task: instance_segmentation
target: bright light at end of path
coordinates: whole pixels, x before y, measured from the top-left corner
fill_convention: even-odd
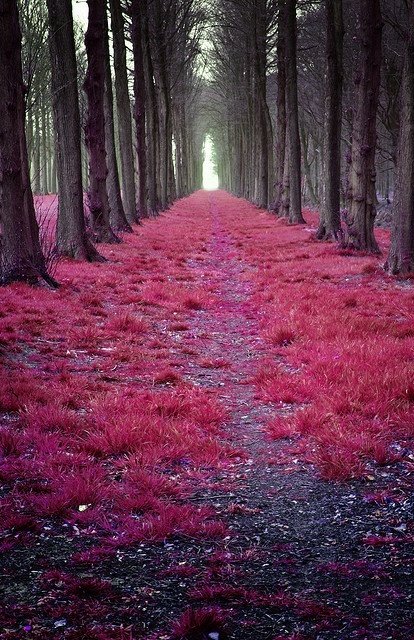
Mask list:
[[[203,176],[203,188],[206,190],[214,190],[218,189],[218,177],[214,167],[213,158],[213,145],[211,139],[207,137],[204,144],[204,153]]]
[[[74,19],[82,24],[82,26],[86,26],[88,21],[88,6],[86,0],[72,0],[72,4],[73,16]]]

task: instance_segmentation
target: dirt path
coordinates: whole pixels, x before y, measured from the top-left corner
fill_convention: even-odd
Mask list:
[[[259,400],[253,381],[259,363],[269,356],[269,347],[260,336],[260,313],[252,301],[254,268],[244,262],[226,225],[225,212],[213,194],[208,201],[212,223],[212,236],[204,259],[189,262],[196,282],[213,288],[218,300],[212,311],[196,313],[183,340],[198,350],[198,359],[181,365],[185,378],[193,384],[215,391],[229,415],[225,428],[231,443],[245,452],[246,459],[215,478],[217,484],[208,491],[197,494],[201,505],[212,501],[221,516],[230,523],[230,535],[222,544],[211,546],[197,560],[199,566],[206,565],[208,571],[186,592],[194,595],[192,606],[220,605],[232,619],[230,639],[317,638],[408,638],[409,631],[400,629],[409,621],[410,599],[404,570],[389,574],[375,553],[368,552],[360,546],[364,534],[377,529],[382,514],[363,503],[360,495],[364,485],[326,483],[319,480],[310,466],[292,457],[287,469],[273,465],[272,460],[283,445],[270,442],[263,432],[263,425],[278,412],[286,413],[295,409],[288,406],[281,410]],[[382,600],[402,587],[401,593],[379,609],[375,597],[379,584]],[[200,356],[210,363],[225,361],[222,366],[207,368],[199,366]],[[181,562],[188,562],[191,555],[184,552]],[[389,627],[384,633],[384,621]]]

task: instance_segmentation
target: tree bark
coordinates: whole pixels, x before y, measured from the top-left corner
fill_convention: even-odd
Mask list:
[[[260,0],[255,0],[254,9],[255,33],[254,46],[255,77],[257,104],[257,122],[258,134],[257,138],[259,150],[258,165],[258,178],[257,201],[259,206],[263,208],[267,208],[269,200],[269,142],[268,137],[269,133],[268,129],[266,93],[266,1]]]
[[[312,180],[311,169],[311,164],[308,159],[309,141],[309,134],[305,130],[305,128],[302,124],[300,127],[300,133],[302,148],[302,154],[304,174],[307,186],[307,192],[309,196],[312,206],[316,206],[319,204],[317,194]],[[317,167],[317,160],[314,156],[314,162]],[[317,179],[315,179],[315,184],[317,188]]]
[[[147,205],[147,159],[146,136],[146,111],[145,107],[146,97],[146,90],[144,64],[142,42],[142,35],[143,21],[146,14],[147,6],[147,0],[132,0],[131,7],[134,68],[134,95],[135,99],[134,114],[136,126],[136,141],[138,161],[139,183],[138,206],[139,216],[144,218],[148,216]]]
[[[41,139],[40,118],[39,106],[36,106],[34,113],[35,130],[34,141],[34,151],[33,174],[33,190],[35,194],[41,194],[41,148],[40,143]]]
[[[92,230],[95,235],[97,242],[115,243],[120,241],[111,229],[109,203],[106,182],[108,173],[106,156],[105,139],[104,99],[105,85],[105,34],[106,4],[105,0],[88,0],[89,13],[88,20],[88,27],[85,38],[85,42],[88,64],[84,87],[88,103],[88,110],[85,128],[85,138],[89,156],[89,189],[88,196]]]
[[[290,205],[290,172],[289,149],[289,145],[288,143],[289,135],[287,131],[286,138],[287,146],[285,152],[285,159],[283,173],[283,177],[281,199],[280,211],[279,215],[288,219],[289,219]]]
[[[154,63],[153,68],[156,87],[156,96],[158,109],[159,142],[160,201],[162,210],[168,209],[175,196],[175,186],[174,171],[172,159],[172,110],[169,72],[168,68],[169,60],[167,49],[167,30],[171,17],[169,13],[173,10],[174,4],[170,2],[164,11],[162,0],[155,0],[150,4],[151,48]],[[149,6],[146,1],[145,7]]]
[[[297,71],[297,33],[296,0],[286,0],[286,101],[289,148],[290,190],[290,198],[289,221],[291,224],[305,223],[302,213],[301,180],[301,153],[298,108]]]
[[[41,125],[41,140],[39,140],[41,151],[41,192],[44,196],[48,194],[48,159],[47,136],[47,106],[44,93],[40,99],[41,119],[40,117]]]
[[[146,123],[148,127],[147,170],[147,178],[149,210],[148,214],[152,216],[157,215],[160,208],[159,193],[160,193],[159,172],[158,168],[159,160],[158,156],[159,142],[159,118],[154,81],[154,75],[149,36],[149,25],[148,16],[146,13],[143,17],[141,32],[143,52],[143,58],[146,93]]]
[[[56,285],[55,281],[48,276],[44,259],[40,246],[38,226],[36,220],[30,183],[29,168],[25,132],[25,108],[21,53],[21,36],[18,9],[16,0],[0,0],[0,219],[2,230],[0,249],[1,282],[21,281],[36,282],[40,276],[51,284]]]
[[[356,78],[356,94],[355,99],[356,107],[353,122],[351,161],[349,172],[349,185],[347,197],[348,209],[345,221],[346,225],[342,246],[378,253],[379,249],[374,234],[374,222],[376,213],[375,168],[376,138],[376,121],[379,97],[381,57],[382,22],[380,0],[359,0],[359,16],[362,57],[360,69]]]
[[[33,117],[33,109],[28,109],[26,114],[27,124],[26,128],[28,157],[30,174],[32,177],[33,161],[33,146],[34,140]]]
[[[118,113],[119,133],[119,142],[120,148],[122,193],[125,213],[128,221],[133,224],[138,222],[136,199],[133,142],[131,108],[128,86],[125,39],[124,34],[124,19],[120,0],[110,0],[111,22],[113,41],[114,68],[116,101]]]
[[[108,33],[108,26],[107,15],[105,11],[105,31],[104,35],[105,53],[105,84],[104,105],[105,127],[105,142],[108,172],[106,183],[107,187],[110,211],[110,224],[112,229],[117,232],[127,232],[132,233],[132,229],[126,217],[122,200],[116,152],[112,82]]]
[[[319,228],[316,235],[319,239],[328,240],[332,239],[341,240],[340,209],[341,149],[342,114],[343,60],[343,42],[344,34],[342,0],[325,0],[326,26],[327,43],[326,48],[326,66],[324,152],[325,163],[324,172],[323,198],[321,207]]]
[[[51,64],[53,109],[55,133],[55,152],[57,175],[59,187],[59,197],[57,227],[57,248],[59,253],[72,258],[93,261],[103,260],[87,236],[84,214],[81,155],[81,130],[79,110],[79,100],[77,82],[77,71],[71,0],[47,0],[49,20],[49,45]]]
[[[410,15],[401,94],[401,113],[397,165],[396,187],[394,199],[394,213],[390,252],[385,267],[390,274],[398,274],[403,276],[414,273],[414,2],[411,0]]]
[[[277,59],[277,108],[275,138],[275,183],[274,202],[272,208],[276,215],[281,215],[283,187],[283,178],[285,161],[286,143],[286,65],[285,38],[284,11],[284,0],[279,0],[278,13]]]

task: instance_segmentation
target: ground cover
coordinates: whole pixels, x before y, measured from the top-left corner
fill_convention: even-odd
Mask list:
[[[380,258],[343,252],[314,240],[316,215],[306,211],[307,226],[292,227],[247,203],[222,192],[200,192],[176,204],[158,219],[147,221],[121,245],[103,248],[108,263],[88,265],[60,262],[57,276],[62,285],[58,291],[15,285],[0,290],[0,453],[3,607],[0,618],[2,638],[136,639],[259,639],[413,638],[410,584],[413,575],[412,524],[414,291],[411,284],[383,276]],[[388,243],[388,233],[377,231],[383,249]]]

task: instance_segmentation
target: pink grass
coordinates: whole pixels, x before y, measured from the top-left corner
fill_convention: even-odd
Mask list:
[[[224,629],[227,619],[227,615],[220,609],[216,607],[210,607],[212,608],[187,609],[173,625],[171,640],[202,640],[208,633],[213,632],[219,633],[220,637],[225,638]]]
[[[243,383],[256,386],[252,405],[265,403],[273,417],[262,427],[271,438],[279,440],[274,460],[293,467],[294,459],[308,464],[326,481],[344,481],[382,472],[384,467],[406,461],[396,444],[414,437],[414,294],[410,283],[404,287],[382,275],[380,258],[339,251],[312,238],[308,228],[287,225],[239,200],[217,192],[221,231],[213,236],[206,194],[197,194],[177,204],[159,221],[147,221],[119,247],[102,247],[109,263],[92,265],[62,260],[57,276],[62,285],[58,292],[18,285],[0,289],[0,478],[6,489],[0,508],[3,553],[37,541],[37,537],[64,533],[68,539],[94,540],[77,549],[67,565],[77,571],[98,570],[100,562],[113,562],[138,544],[193,539],[219,545],[219,552],[211,554],[206,568],[179,564],[175,556],[161,578],[196,579],[187,593],[194,605],[171,622],[165,633],[176,639],[199,640],[212,630],[224,637],[229,614],[216,606],[240,608],[247,604],[293,615],[311,624],[329,625],[342,614],[307,593],[303,598],[281,591],[269,594],[245,588],[236,582],[245,561],[261,559],[257,547],[235,555],[219,543],[236,533],[218,518],[215,507],[199,507],[193,494],[233,490],[248,479],[238,466],[250,453],[232,448],[226,434],[228,387],[202,387],[207,379],[226,379],[241,368],[232,351],[218,348],[213,318],[220,324],[232,312],[251,364]],[[94,618],[94,601],[113,598],[116,590],[99,579],[80,575],[76,580],[61,571],[44,576],[43,587],[55,596],[48,613],[67,615],[87,614],[83,631],[65,630],[64,636],[72,640],[134,637],[134,633]],[[211,242],[226,257],[235,258],[240,265],[240,280],[246,284],[244,300],[222,300],[216,286],[217,275],[209,260]],[[370,535],[358,541],[369,547],[412,544],[412,532],[402,535]],[[374,574],[375,567],[332,564],[319,569],[344,578]],[[259,328],[264,350],[251,352],[244,318]],[[255,516],[255,510],[231,500],[223,516]],[[277,562],[285,568],[293,561],[276,551]],[[388,233],[377,233],[383,250],[388,245]],[[313,229],[317,222],[315,214],[305,213]],[[206,216],[194,216],[196,206],[206,212]],[[71,602],[57,603],[56,592]],[[374,507],[386,498],[373,496]],[[235,304],[245,315],[237,316]]]

